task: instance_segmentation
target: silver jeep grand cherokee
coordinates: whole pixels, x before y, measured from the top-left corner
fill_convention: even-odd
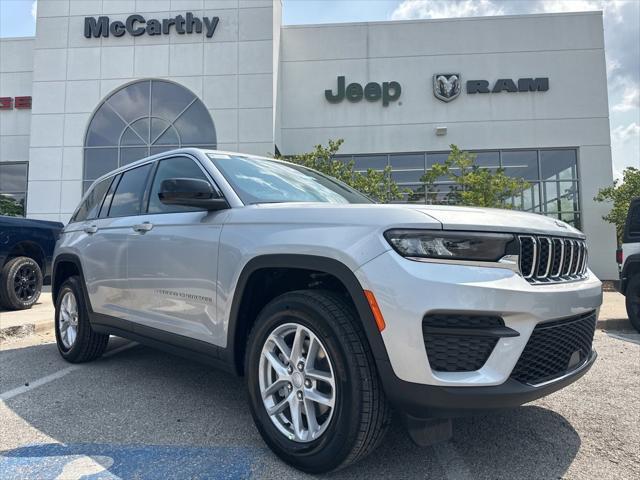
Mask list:
[[[517,406],[562,388],[584,375],[597,358],[591,344],[602,298],[600,281],[587,269],[587,250],[583,234],[562,222],[538,215],[500,210],[430,206],[378,205],[345,185],[309,169],[279,161],[226,152],[182,149],[144,159],[101,177],[89,189],[56,246],[53,279],[56,336],[60,354],[71,363],[93,360],[104,352],[110,335],[125,337],[214,364],[246,378],[252,414],[265,442],[284,460],[307,473],[339,469],[367,455],[382,441],[392,405],[400,412],[413,439],[422,445],[449,437],[452,417],[492,409]]]

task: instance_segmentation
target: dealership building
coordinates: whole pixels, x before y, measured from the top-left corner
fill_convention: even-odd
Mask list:
[[[302,153],[330,139],[345,139],[339,154],[361,170],[391,167],[393,177],[405,191],[403,200],[412,203],[447,202],[448,183],[438,183],[436,198],[426,196],[420,178],[434,164],[445,160],[450,143],[477,154],[478,164],[488,168],[503,167],[508,175],[525,178],[530,188],[513,201],[515,207],[565,220],[586,232],[592,268],[602,279],[616,278],[614,227],[601,220],[608,208],[592,200],[599,188],[613,183],[602,14],[598,12],[453,19],[283,26],[280,0],[39,0],[35,38],[0,38],[0,199],[7,208],[34,218],[68,221],[87,186],[101,174],[139,158],[185,145],[266,155]]]

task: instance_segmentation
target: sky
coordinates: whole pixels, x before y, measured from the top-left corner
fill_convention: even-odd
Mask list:
[[[283,0],[283,24],[326,23],[434,18],[468,17],[551,12],[603,11],[607,67],[611,136],[614,176],[620,178],[625,167],[631,166],[640,167],[640,0]],[[33,0],[0,0],[0,37],[34,36],[37,2]]]

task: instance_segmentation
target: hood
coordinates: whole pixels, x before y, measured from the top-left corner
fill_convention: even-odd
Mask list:
[[[568,236],[584,238],[584,234],[568,224],[559,220],[544,215],[512,210],[486,208],[464,207],[430,205],[411,208],[416,208],[425,214],[438,221],[442,224],[443,229],[474,231],[487,231],[540,234],[560,236]]]
[[[446,229],[466,231],[483,231],[538,234],[585,238],[582,233],[564,222],[546,216],[512,210],[466,207],[400,204],[342,204],[293,202],[289,203],[259,204],[240,209],[235,209],[231,223],[278,223],[350,225],[375,226],[382,228],[413,228]]]

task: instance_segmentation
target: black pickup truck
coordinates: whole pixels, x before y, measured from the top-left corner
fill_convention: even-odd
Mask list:
[[[62,223],[4,216],[0,216],[0,306],[5,308],[14,310],[31,308],[39,298],[43,284],[50,284],[51,262],[56,241],[63,227]]]

